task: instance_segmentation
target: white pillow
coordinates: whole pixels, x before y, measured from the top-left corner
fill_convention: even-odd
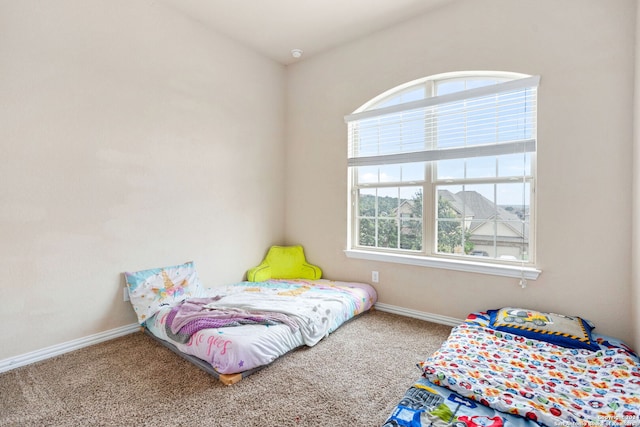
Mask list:
[[[129,292],[131,302],[141,325],[148,319],[158,312],[162,306],[173,306],[187,298],[202,296],[202,287],[193,262],[188,262],[181,265],[151,269],[134,272],[128,272],[124,273]]]

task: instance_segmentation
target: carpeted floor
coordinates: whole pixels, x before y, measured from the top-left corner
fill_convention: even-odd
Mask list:
[[[406,390],[420,376],[416,363],[437,349],[452,328],[374,310],[350,322],[312,348],[299,349],[279,359],[268,367],[232,386],[223,385],[208,374],[169,351],[142,333],[137,333],[31,365],[0,374],[0,426],[307,426],[381,426]]]

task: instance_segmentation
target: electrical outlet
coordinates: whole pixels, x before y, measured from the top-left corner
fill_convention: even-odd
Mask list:
[[[379,275],[378,271],[372,271],[372,279],[371,279],[373,283],[378,283],[379,281]]]
[[[125,302],[130,301],[130,299],[129,292],[127,287],[124,287],[123,290],[123,299]]]

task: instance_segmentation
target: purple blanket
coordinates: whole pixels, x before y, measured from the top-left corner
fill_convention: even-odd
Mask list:
[[[180,343],[187,343],[192,335],[202,329],[218,328],[248,324],[261,324],[265,325],[286,324],[295,331],[299,326],[283,313],[262,311],[249,311],[237,308],[219,308],[213,309],[204,307],[209,303],[220,300],[219,296],[209,298],[193,298],[186,300],[172,308],[167,317],[165,326],[167,334],[170,338]]]

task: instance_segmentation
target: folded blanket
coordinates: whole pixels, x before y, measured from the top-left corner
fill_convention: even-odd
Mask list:
[[[177,305],[169,312],[165,326],[167,334],[170,338],[180,343],[187,343],[193,334],[203,329],[217,328],[250,324],[261,324],[265,325],[286,324],[293,330],[297,330],[299,326],[285,314],[274,312],[249,310],[233,307],[208,307],[207,305],[215,301],[220,301],[220,296],[210,298],[192,298]]]
[[[265,292],[243,292],[226,295],[223,300],[210,303],[206,307],[213,308],[236,308],[245,310],[278,313],[284,314],[297,324],[305,345],[312,347],[322,339],[329,334],[331,327],[329,320],[331,316],[331,307],[326,303],[330,301],[343,302],[338,296],[331,298],[326,295],[322,297],[311,295],[311,292],[305,293],[302,297],[286,295],[278,291],[272,294]]]

